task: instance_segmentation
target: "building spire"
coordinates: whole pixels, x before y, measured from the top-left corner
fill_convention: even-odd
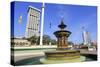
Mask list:
[[[82,27],[82,34],[83,40],[83,44],[89,46],[91,45],[91,41],[89,32],[84,29],[86,28]]]

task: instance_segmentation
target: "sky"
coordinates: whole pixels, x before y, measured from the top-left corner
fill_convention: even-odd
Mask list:
[[[91,41],[97,41],[97,7],[95,6],[90,6],[76,5],[60,4],[56,4],[46,3],[45,5],[44,20],[44,29],[43,33],[50,36],[51,38],[56,39],[56,38],[53,33],[55,33],[53,32],[59,30],[58,26],[61,22],[62,18],[64,22],[67,25],[66,30],[70,31],[73,33],[69,36],[68,40],[73,42],[74,43],[80,43],[84,42],[82,40],[82,27],[84,27],[90,34]],[[14,33],[15,37],[23,37],[25,36],[25,32],[27,20],[27,14],[28,6],[30,6],[30,5],[37,8],[41,10],[42,4],[43,3],[29,2],[15,2],[15,9],[14,16],[15,14],[14,21]],[[19,17],[22,16],[22,22],[20,23],[18,23]],[[51,24],[51,29],[50,26],[50,22]]]

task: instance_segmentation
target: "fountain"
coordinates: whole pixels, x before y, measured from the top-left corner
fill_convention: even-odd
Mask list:
[[[62,20],[60,25],[57,26],[61,29],[59,30],[54,32],[54,34],[57,38],[57,46],[56,50],[50,51],[45,52],[45,57],[40,59],[40,62],[44,64],[48,64],[59,63],[75,62],[80,62],[85,60],[85,57],[84,57],[80,55],[80,51],[78,50],[72,50],[69,48],[68,47],[68,40],[67,42],[69,35],[72,33],[69,31],[65,30],[66,26],[63,21],[64,20]]]

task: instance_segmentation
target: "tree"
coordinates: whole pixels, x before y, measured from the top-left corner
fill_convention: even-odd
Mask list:
[[[74,43],[70,41],[69,40],[68,45],[74,45]]]
[[[55,41],[57,40],[51,39],[49,35],[43,35],[43,45],[49,45],[49,44],[51,41],[51,45],[56,45],[57,42]],[[40,37],[41,36],[37,37],[37,44],[41,43],[40,42]]]
[[[57,41],[53,39],[51,39],[51,44],[53,45],[57,45]]]
[[[31,42],[31,46],[33,44],[37,44],[37,39],[39,39],[35,36],[33,36],[27,39],[27,40]]]
[[[49,35],[43,35],[43,45],[49,45],[50,41],[51,43],[51,45],[56,45],[57,42],[55,41],[57,40],[51,39]],[[31,42],[31,46],[33,44],[35,44],[39,45],[40,43],[40,36],[33,36],[27,39],[27,40]]]
[[[44,45],[49,44],[50,40],[51,40],[50,36],[46,35],[43,35],[43,43]]]
[[[37,39],[37,45],[41,44],[40,43],[40,36],[38,36]]]

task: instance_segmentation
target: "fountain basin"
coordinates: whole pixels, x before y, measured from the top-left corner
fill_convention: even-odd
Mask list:
[[[40,59],[40,62],[44,64],[50,64],[57,63],[61,63],[74,62],[80,62],[85,61],[85,57],[80,55],[80,51],[78,50],[57,50],[55,51],[51,51],[45,52],[45,57]]]
[[[65,60],[67,59],[63,60],[50,60],[45,58],[41,58],[40,61],[41,63],[46,64],[51,64],[60,63],[64,63],[77,62],[81,62],[85,61],[86,57],[82,56],[78,57],[80,58],[69,59]]]
[[[65,60],[66,58],[66,60],[70,59],[79,58],[80,56],[80,51],[78,50],[57,50],[55,51],[51,51],[45,52],[45,58],[51,60]]]

